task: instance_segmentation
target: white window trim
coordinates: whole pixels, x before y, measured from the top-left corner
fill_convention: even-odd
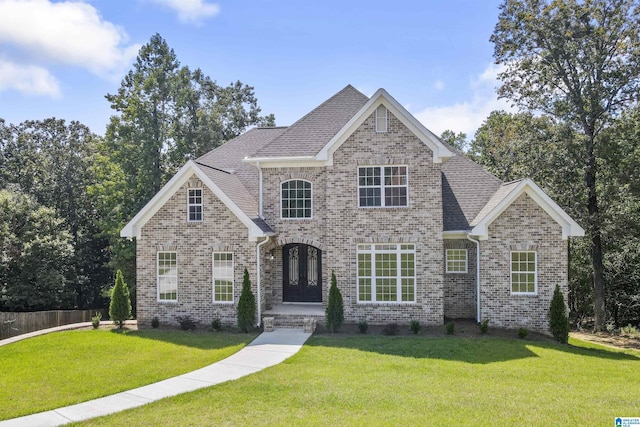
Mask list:
[[[521,250],[519,251],[510,251],[509,259],[510,271],[509,280],[510,294],[515,296],[538,295],[538,260],[537,251],[529,250]],[[534,267],[535,269],[533,273],[534,275],[534,292],[513,292],[513,275],[514,271],[513,268],[512,255],[515,253],[534,253],[535,258],[534,261]],[[520,270],[516,273],[522,273]]]
[[[384,133],[388,132],[388,110],[385,106],[381,104],[376,108],[375,113],[375,117],[376,133]],[[384,108],[384,125],[385,123],[384,129],[380,129],[378,125],[378,121],[379,117],[378,115],[381,108]]]
[[[380,243],[376,244],[370,243],[358,244],[356,250],[357,290],[357,304],[396,305],[416,304],[417,296],[417,280],[416,275],[417,271],[416,264],[417,260],[416,251],[416,245],[412,243]],[[396,292],[399,300],[393,301],[376,301],[376,283],[375,260],[375,255],[380,253],[394,253],[398,255],[397,259]],[[402,278],[407,276],[402,276],[401,259],[400,255],[404,253],[412,253],[414,256],[414,278],[413,299],[410,301],[402,301]],[[358,262],[358,254],[367,253],[371,255],[371,293],[372,299],[369,301],[360,301],[360,274]],[[376,250],[375,247],[384,245],[394,245],[398,246],[395,250],[385,249]],[[401,245],[411,245],[414,249],[401,249]],[[359,249],[361,245],[370,245],[372,249]]]
[[[158,303],[176,303],[178,300],[178,262],[177,251],[158,251],[156,257],[156,278],[157,300]],[[160,299],[160,268],[159,261],[161,252],[163,254],[170,253],[168,254],[174,253],[176,256],[176,272],[175,276],[176,280],[176,299]]]
[[[409,182],[409,166],[405,164],[393,164],[389,165],[368,165],[358,166],[356,173],[357,173],[358,193],[357,192],[358,208],[368,209],[389,208],[408,208],[410,205]],[[385,198],[384,169],[386,167],[405,167],[406,171],[406,205],[395,205],[387,206],[385,203]],[[381,190],[381,205],[377,206],[360,206],[360,188],[376,188],[379,186],[360,186],[360,169],[366,168],[381,168],[381,183],[379,187]],[[402,186],[393,185],[389,188],[398,188]]]
[[[451,274],[463,274],[468,273],[468,250],[460,248],[447,248],[446,251],[445,263],[446,269],[446,273]],[[464,270],[449,270],[449,251],[463,251],[465,255],[464,264]],[[451,260],[459,262],[462,260]]]
[[[187,222],[198,223],[203,222],[204,214],[203,203],[204,193],[202,188],[187,188]],[[190,219],[190,206],[200,206],[201,218],[197,220]],[[190,203],[191,191],[200,191],[200,197],[201,203]]]
[[[217,251],[212,253],[212,264],[211,262],[212,270],[212,302],[216,304],[234,304],[235,286],[235,257],[233,252],[223,251]],[[215,293],[215,282],[216,278],[215,273],[215,267],[214,262],[216,254],[232,254],[232,264],[231,268],[232,274],[231,280],[232,284],[232,296],[231,301],[220,301],[216,300]]]
[[[314,214],[313,203],[313,184],[311,181],[304,179],[291,179],[280,182],[280,219],[285,220],[309,220],[313,219]],[[301,181],[309,183],[311,192],[310,199],[310,209],[311,215],[308,217],[283,217],[282,212],[283,214],[283,198],[282,194],[283,188],[283,184],[293,181]]]

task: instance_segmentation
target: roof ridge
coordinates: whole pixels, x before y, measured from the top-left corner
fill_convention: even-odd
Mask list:
[[[339,91],[314,108],[302,117],[296,121],[292,124],[286,127],[287,129],[281,134],[276,138],[265,145],[261,150],[267,147],[280,138],[284,136],[293,129],[300,123],[306,119],[324,106],[346,91],[350,89],[356,92],[363,97],[368,100],[369,98],[350,84],[347,84],[344,88]]]
[[[200,162],[196,160],[194,160],[194,163],[198,164],[198,165],[222,172],[230,175],[231,173],[231,172],[205,164]]]

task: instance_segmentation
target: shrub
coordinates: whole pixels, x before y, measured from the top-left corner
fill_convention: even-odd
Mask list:
[[[518,336],[520,339],[524,339],[526,338],[528,334],[528,330],[526,328],[520,327],[518,330]]]
[[[410,329],[413,333],[417,335],[420,332],[421,328],[420,322],[416,320],[412,320],[410,323]]]
[[[383,333],[390,336],[397,335],[398,331],[399,331],[399,327],[397,323],[393,322],[386,325],[383,329]]]
[[[102,316],[103,315],[99,312],[96,312],[95,316],[92,317],[92,323],[93,329],[98,329],[99,327]]]
[[[332,270],[331,282],[331,286],[329,290],[328,304],[326,310],[326,321],[327,329],[332,333],[337,332],[344,322],[344,311],[343,298],[337,286],[337,282],[335,272]]]
[[[244,273],[242,289],[238,304],[237,313],[237,323],[240,330],[246,333],[256,324],[256,301],[254,295],[251,290],[251,283],[248,271],[245,267]]]
[[[129,289],[124,281],[122,271],[117,269],[115,284],[111,293],[111,299],[109,309],[109,316],[120,329],[123,327],[124,321],[131,317],[131,305]]]
[[[445,324],[446,333],[452,335],[455,333],[455,325],[453,322],[449,322]]]
[[[489,324],[489,320],[487,318],[479,323],[479,327],[480,331],[482,334],[486,334],[488,331]]]
[[[623,336],[632,337],[636,337],[640,336],[640,331],[635,327],[630,324],[628,324],[628,325],[621,328],[620,329],[619,333]]]
[[[160,319],[156,316],[152,318],[151,325],[154,328],[158,328],[160,323],[159,320]]]
[[[366,334],[368,329],[368,324],[365,318],[358,323],[358,328],[361,334]]]
[[[213,330],[216,331],[220,331],[222,328],[221,320],[218,318],[217,318],[213,320],[211,325]]]
[[[567,343],[570,326],[565,304],[564,297],[558,285],[557,284],[551,301],[548,315],[549,319],[549,329],[553,336],[559,343]]]
[[[190,315],[186,314],[188,315],[182,315],[176,316],[176,319],[180,325],[180,328],[185,331],[190,331],[195,330],[197,325],[197,321],[193,319]]]

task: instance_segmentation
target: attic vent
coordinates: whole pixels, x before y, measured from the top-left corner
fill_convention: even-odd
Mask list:
[[[383,105],[381,105],[377,107],[376,112],[376,132],[387,132],[387,108]]]

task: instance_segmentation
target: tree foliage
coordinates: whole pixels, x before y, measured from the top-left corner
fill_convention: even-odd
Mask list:
[[[65,308],[83,308],[100,306],[105,303],[101,293],[109,286],[110,274],[105,264],[108,258],[107,241],[99,236],[99,230],[94,218],[100,216],[87,189],[95,179],[90,168],[94,157],[98,139],[86,126],[74,121],[67,124],[64,120],[48,119],[41,121],[26,121],[17,125],[7,125],[0,120],[0,187],[13,186],[34,199],[39,205],[52,209],[61,220],[59,228],[69,233],[74,252],[65,273],[65,279],[76,298],[67,301]]]
[[[444,142],[461,151],[466,151],[467,147],[467,135],[462,132],[456,133],[451,130],[444,130],[440,136],[440,137]]]
[[[237,324],[241,331],[248,332],[256,323],[256,302],[255,297],[251,289],[251,282],[249,276],[248,270],[244,268],[243,283],[237,309]]]
[[[109,308],[109,315],[111,320],[117,324],[119,329],[122,329],[125,320],[127,320],[131,317],[132,309],[129,290],[123,278],[122,272],[119,269],[116,273],[116,278],[114,287],[112,288],[111,297]]]
[[[105,184],[99,182],[93,189],[103,209],[114,214],[105,224],[105,233],[111,237],[114,265],[122,269],[129,283],[135,283],[134,244],[119,241],[119,231],[160,189],[185,162],[198,157],[240,134],[251,125],[274,125],[274,115],[262,116],[252,87],[238,81],[227,86],[220,86],[199,69],[192,70],[186,66],[181,66],[175,53],[159,34],[155,34],[140,50],[131,70],[126,74],[117,93],[105,95],[115,113],[108,124],[104,144],[100,151],[96,174],[106,178]]]
[[[74,252],[71,235],[64,227],[63,222],[54,209],[43,206],[32,197],[21,192],[17,186],[11,186],[7,189],[0,190],[0,311],[23,311],[66,308],[73,306],[75,298],[74,287],[69,281],[69,271],[73,268]]]
[[[334,270],[332,272],[331,281],[331,285],[329,290],[328,303],[326,310],[326,319],[327,329],[332,333],[337,332],[344,322],[344,309],[343,298],[339,289],[337,286],[337,281]]]
[[[545,112],[569,124],[576,131],[575,143],[581,145],[584,186],[587,194],[587,228],[591,246],[590,251],[593,273],[595,325],[599,329],[603,327],[605,319],[603,248],[602,235],[603,231],[598,192],[599,165],[608,146],[608,141],[601,133],[626,109],[636,104],[640,96],[640,9],[635,0],[594,0],[586,2],[575,0],[505,0],[501,7],[499,20],[491,39],[495,46],[494,55],[496,63],[504,65],[505,69],[498,77],[503,81],[498,94],[529,110]]]

